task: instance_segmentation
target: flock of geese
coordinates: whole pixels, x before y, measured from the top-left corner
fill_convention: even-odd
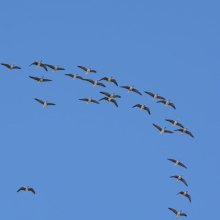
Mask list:
[[[78,76],[78,73],[74,75],[69,73],[64,75],[71,77],[73,80],[78,79],[90,82],[94,87],[98,86],[107,87],[99,81],[105,80],[107,84],[111,82],[118,86],[117,82],[112,76],[108,78],[109,77],[104,77],[95,81],[91,79],[84,79],[80,76]],[[165,107],[170,106],[175,109],[176,109],[175,105],[169,101],[172,99],[166,101],[164,97],[158,95],[159,93],[155,94],[146,91],[144,92],[154,98],[152,100],[159,99],[158,103],[163,103]],[[115,94],[115,92],[111,94],[107,92],[99,92],[106,96],[102,98],[98,101],[106,100],[107,104],[111,102],[115,104],[118,108],[118,104],[115,98],[121,98],[121,96]],[[189,127],[184,128],[182,124],[178,122],[180,120],[164,119],[169,122],[172,123],[172,127],[177,126],[181,127],[181,129],[177,129],[173,131],[180,131],[182,135],[186,133],[187,134],[194,138],[191,132],[187,130]],[[36,65],[36,68],[43,67],[47,71],[48,71],[47,67],[51,68],[54,72],[58,70],[65,70],[64,68],[60,68],[59,65],[55,66],[47,64],[43,64],[42,60],[39,62],[34,62],[29,66]],[[135,84],[131,86],[120,86],[120,87],[128,90],[128,93],[134,92],[142,96],[141,92],[134,88]],[[141,110],[139,111],[146,110],[150,116],[151,115],[150,108],[142,104],[136,104],[132,108],[138,107]],[[32,79],[36,80],[39,84],[43,82],[48,82],[53,80],[45,79],[43,75],[41,78],[32,76],[28,76]],[[90,98],[82,98],[78,100],[85,101],[87,105],[91,102],[98,104],[101,104],[91,96]],[[165,133],[174,133],[171,131],[166,129],[166,127],[162,128],[156,124],[152,124],[160,131],[160,134]],[[91,69],[91,66],[88,70],[85,66],[77,66],[86,72],[86,75],[90,73],[96,73],[96,70]],[[188,186],[182,175],[178,176],[179,175],[170,176],[170,178],[177,178],[176,182],[181,181],[187,186]],[[42,104],[44,109],[48,105],[56,105],[53,103],[49,103],[47,99],[47,101],[43,101],[39,99],[35,98],[35,100]],[[7,67],[10,71],[14,69],[21,69],[21,67],[4,63],[0,64]],[[176,214],[176,218],[180,216],[188,216],[180,210],[179,212],[172,208],[168,208]],[[171,159],[167,159],[175,164],[174,166],[178,165],[187,168],[184,164],[180,162],[180,158],[179,160]],[[25,187],[21,187],[17,192],[23,190],[26,194],[29,190],[35,194],[34,188]],[[184,197],[187,197],[191,203],[191,198],[187,191],[181,191],[176,195],[180,194]]]

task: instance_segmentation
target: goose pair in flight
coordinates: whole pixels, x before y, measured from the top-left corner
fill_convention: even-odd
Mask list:
[[[104,97],[99,100],[99,101],[103,100],[107,100],[107,104],[110,102],[112,102],[118,107],[117,101],[114,99],[112,98],[121,98],[121,96],[117,95],[115,95],[115,91],[113,94],[109,94],[108,92],[100,92],[100,93],[105,95],[108,97]]]
[[[10,72],[12,69],[22,69],[18,66],[14,66],[15,64],[15,63],[12,65],[7,64],[3,63],[0,64],[3,65],[7,67],[7,69],[8,67]]]
[[[28,185],[25,189],[25,187],[21,187],[17,192],[21,191],[19,190],[24,190],[26,194],[29,190],[30,191],[33,192],[35,195],[35,192],[33,188],[29,188],[29,187]]]
[[[40,67],[41,66],[42,67],[47,71],[48,71],[46,66],[47,65],[42,63],[43,60],[39,61],[41,62],[36,62],[36,61],[31,64],[30,67],[32,65],[36,65],[36,69]]]

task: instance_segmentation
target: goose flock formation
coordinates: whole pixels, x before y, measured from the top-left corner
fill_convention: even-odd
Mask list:
[[[113,75],[110,77],[104,77],[95,81],[91,79],[85,79],[77,74],[74,75],[70,73],[64,75],[72,78],[72,80],[78,79],[89,82],[93,84],[93,88],[97,86],[107,87],[99,81],[105,80],[107,84],[111,82],[118,86],[116,79],[113,79]],[[169,105],[174,109],[176,109],[175,105],[169,101],[172,99],[166,101],[164,97],[157,95],[160,93],[156,93],[156,94],[146,91],[143,92],[153,97],[153,100],[158,99],[157,103],[163,103],[165,108]],[[111,102],[118,108],[118,104],[115,98],[121,98],[121,96],[115,94],[115,92],[111,94],[107,92],[99,92],[105,96],[98,101],[107,100],[107,104]],[[173,131],[181,131],[181,135],[185,134],[185,133],[189,135],[194,138],[191,132],[187,130],[189,127],[184,128],[184,126],[178,121],[180,120],[165,119],[165,121],[172,123],[172,127],[178,126],[182,128]],[[48,71],[47,67],[51,68],[54,72],[60,70],[65,70],[64,68],[60,68],[59,65],[55,66],[47,64],[43,64],[42,60],[39,62],[34,62],[29,66],[36,65],[36,68],[43,67],[47,71]],[[134,92],[142,96],[142,93],[138,90],[134,88],[135,84],[131,86],[120,86],[120,88],[128,89],[128,93]],[[132,108],[138,107],[141,110],[139,111],[146,110],[150,116],[151,114],[150,109],[144,104],[135,104]],[[187,181],[183,178],[183,174],[179,175],[170,176],[170,178],[176,178],[176,182],[181,181],[188,187]],[[43,82],[49,82],[53,80],[48,79],[44,79],[44,75],[41,78],[33,76],[28,76],[32,79],[36,80],[39,84]],[[93,103],[100,104],[97,100],[93,99],[93,95],[89,98],[80,98],[81,101],[86,101],[86,104]],[[162,128],[158,125],[154,124],[152,125],[157,128],[160,132],[160,134],[165,133],[173,133],[175,132],[166,129],[166,127]],[[87,68],[83,66],[76,66],[85,71],[87,76],[89,73],[97,73],[97,71],[90,68]],[[43,108],[49,105],[57,105],[48,101],[43,101],[37,98],[33,98],[37,101],[43,105]],[[21,67],[4,63],[0,64],[7,67],[10,71],[14,69],[21,69]],[[175,166],[179,165],[186,169],[188,168],[182,163],[178,160],[172,159],[167,159],[172,162],[173,162]],[[180,210],[179,212],[172,208],[167,208],[172,211],[176,214],[176,218],[180,216],[188,216]],[[25,187],[21,187],[17,192],[22,190],[26,192],[30,191],[35,194],[34,188]],[[191,198],[187,191],[181,191],[176,195],[180,194],[184,197],[187,197],[191,203]]]

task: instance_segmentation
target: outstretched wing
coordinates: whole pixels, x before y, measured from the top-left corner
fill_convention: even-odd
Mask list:
[[[107,82],[108,78],[106,77],[101,78],[99,81],[104,80],[106,80]]]
[[[115,99],[111,99],[111,103],[112,101],[118,108],[118,105]]]
[[[75,76],[72,74],[64,74],[73,78]]]
[[[170,209],[172,211],[176,214],[177,214],[177,211],[176,210],[172,208],[167,208]]]
[[[175,163],[176,163],[176,160],[172,159],[167,159],[169,160]]]
[[[154,97],[154,94],[150,92],[145,91],[145,93],[149,94],[150,96]]]
[[[9,68],[12,67],[8,64],[2,63],[0,64],[3,65]]]
[[[108,98],[106,97],[101,98],[99,101],[104,100],[108,100]]]
[[[159,100],[161,101],[157,101],[157,103],[162,103],[166,104],[166,101],[164,100]]]
[[[36,62],[34,62],[29,66],[34,65],[38,65],[38,62],[34,61]]]
[[[170,119],[164,119],[169,122],[174,123],[174,121]]]
[[[59,68],[56,70],[66,70],[63,68]]]
[[[93,83],[96,82],[91,79],[84,79],[82,80],[87,81],[93,84],[95,84]]]
[[[51,81],[53,80],[47,79],[43,79],[43,81]]]
[[[186,196],[189,200],[191,203],[191,196],[188,194],[186,194]]]
[[[39,66],[41,66],[47,71],[48,71],[46,65],[41,63],[41,65]]]
[[[179,162],[178,165],[179,165],[187,169],[187,168],[183,163]]]
[[[45,65],[52,69],[54,69],[56,68],[52,65],[46,64]]]
[[[161,131],[162,129],[160,126],[153,124],[157,129]]]
[[[45,104],[44,103],[42,100],[38,99],[35,98],[35,100],[41,103],[41,104]]]
[[[148,111],[149,115],[151,115],[150,110],[148,107],[144,107],[144,109]]]
[[[88,101],[90,99],[84,98],[82,99],[78,99],[84,101]]]
[[[162,99],[165,100],[165,98],[161,96],[157,96],[158,99]]]
[[[85,71],[87,71],[87,68],[83,66],[76,66],[84,70]]]
[[[112,96],[107,92],[100,92],[100,93],[105,95],[109,97]]]
[[[141,95],[142,95],[138,90],[133,88],[132,91],[133,91]]]
[[[130,89],[130,87],[128,86],[120,86],[121,88]]]
[[[104,87],[106,87],[103,83],[99,83],[98,81],[97,85]]]
[[[22,187],[16,192],[19,192],[21,190],[26,190],[24,189],[26,188]]]
[[[35,192],[33,188],[28,188],[28,191],[30,191],[34,193],[35,195]]]
[[[118,86],[118,84],[116,80],[115,79],[111,79],[112,82],[117,86]]]
[[[90,70],[90,72],[92,72],[96,73],[96,71],[94,70]]]
[[[22,69],[18,66],[14,66],[13,69]]]
[[[194,137],[190,131],[186,131],[185,133],[186,133],[192,137],[194,138]]]
[[[117,95],[112,96],[115,98],[121,98],[121,96]]]
[[[134,105],[132,108],[137,107],[141,108],[141,105],[139,104]]]
[[[175,109],[176,109],[175,105],[173,103],[169,103],[170,107],[171,106]]]
[[[184,193],[185,192],[181,191],[175,195],[182,194],[183,196]]]
[[[181,213],[180,216],[188,216],[184,213]]]
[[[173,131],[181,131],[182,133],[183,129],[177,129]]]
[[[55,105],[57,104],[51,103],[47,103],[47,105]]]
[[[187,186],[188,186],[185,180],[186,179],[181,178],[180,180]]]
[[[177,125],[183,128],[185,127],[180,123],[177,123]]]
[[[38,81],[41,79],[37,77],[28,76],[31,78]]]
[[[175,175],[174,176],[170,176],[170,178],[178,178],[180,176]]]
[[[173,132],[168,130],[164,130],[165,133],[173,133]]]
[[[82,77],[77,75],[76,79],[77,78],[83,80],[83,78]]]
[[[98,101],[92,99],[91,102],[95,103],[100,104]]]

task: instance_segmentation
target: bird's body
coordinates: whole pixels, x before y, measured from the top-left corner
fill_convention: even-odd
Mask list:
[[[32,191],[35,195],[35,192],[33,188],[29,188],[29,187],[28,185],[25,189],[25,187],[21,187],[17,192],[21,191],[19,190],[24,190],[26,194],[28,191]]]
[[[185,133],[189,135],[194,138],[194,137],[190,131],[187,131],[188,127],[184,129],[177,129],[173,131],[181,131],[181,135],[185,134]]]
[[[156,98],[161,99],[166,99],[164,97],[160,96],[157,95],[160,93],[154,94],[150,92],[145,91],[145,93],[146,93],[153,97],[153,100],[158,99]]]
[[[8,70],[11,71],[13,69],[21,69],[21,68],[17,66],[13,66],[15,65],[15,63],[12,65],[7,64],[3,63],[1,63],[1,65],[5,66],[10,69]]]
[[[54,72],[58,70],[66,70],[63,68],[59,68],[59,65],[56,66],[56,67],[52,65],[46,64],[45,65],[47,66],[52,69],[53,69],[53,73]]]
[[[88,70],[86,67],[82,66],[76,66],[84,70],[85,72],[86,70],[86,75],[91,72],[97,73],[96,72],[96,71],[91,69],[91,66]]]

